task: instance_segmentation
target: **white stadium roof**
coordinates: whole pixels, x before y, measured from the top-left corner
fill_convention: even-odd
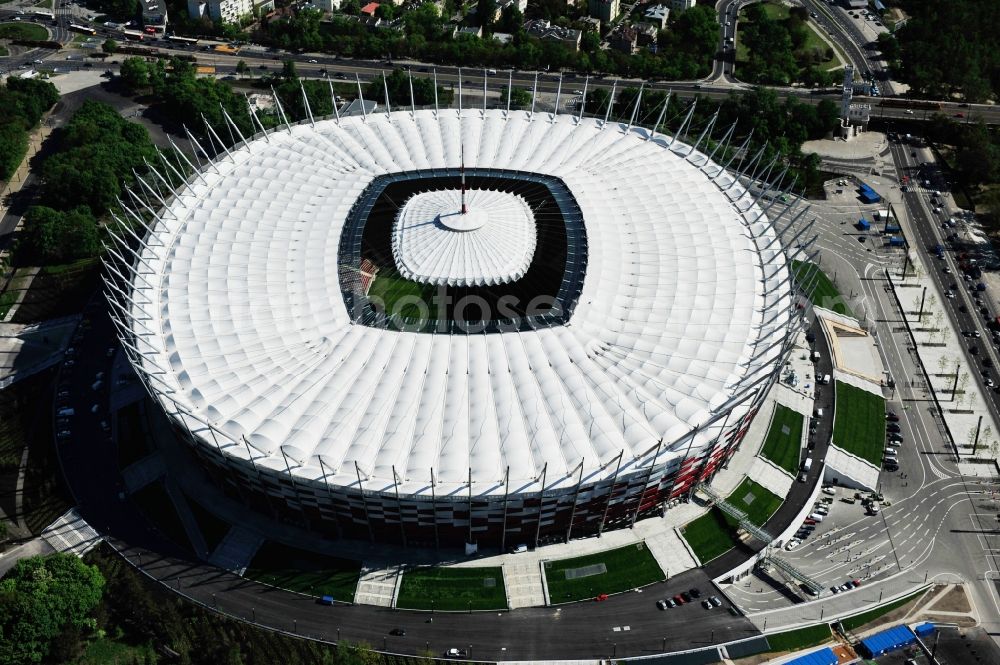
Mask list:
[[[403,276],[414,281],[438,285],[493,285],[513,281],[523,276],[532,262],[536,241],[535,221],[527,202],[517,194],[491,190],[473,190],[466,193],[466,212],[462,212],[461,190],[437,190],[414,194],[401,206],[393,232],[393,249],[396,266]]]
[[[193,179],[161,215],[144,246],[132,287],[131,329],[142,340],[140,365],[168,410],[191,414],[183,419],[208,445],[245,459],[251,446],[256,464],[347,485],[362,477],[370,487],[429,494],[432,474],[438,496],[463,490],[470,476],[478,492],[497,492],[508,470],[512,489],[533,484],[545,469],[550,484],[573,483],[581,464],[588,478],[611,477],[621,453],[622,469],[650,456],[659,442],[676,443],[725,408],[745,379],[775,370],[791,307],[785,258],[771,228],[739,184],[691,147],[641,128],[566,116],[455,109],[372,115],[300,124],[231,149]],[[508,333],[453,335],[379,329],[354,323],[345,308],[338,276],[338,244],[352,204],[374,178],[389,173],[459,166],[464,147],[464,166],[534,172],[559,177],[574,196],[584,217],[588,247],[586,277],[569,324]],[[481,277],[511,269],[482,262],[479,275],[454,264],[437,274]],[[509,250],[513,257],[529,242],[527,231]]]

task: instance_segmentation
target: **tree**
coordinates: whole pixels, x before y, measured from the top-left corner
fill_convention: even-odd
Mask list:
[[[104,41],[102,45],[102,49],[104,53],[111,54],[115,53],[119,47],[118,43],[113,39],[109,38]]]
[[[340,6],[340,11],[345,14],[350,15],[357,15],[360,13],[361,5],[359,0],[344,0]]]
[[[298,78],[297,75],[296,62],[290,59],[283,61],[282,77],[287,80],[294,80]]]
[[[149,87],[151,83],[150,68],[149,64],[142,58],[138,57],[128,57],[121,64],[119,70],[119,75],[123,84],[129,89],[133,91],[144,89]]]
[[[510,89],[510,105],[511,109],[526,109],[530,107],[531,101],[531,95],[529,90],[515,86]],[[507,86],[503,86],[500,91],[501,104],[506,105],[508,90]]]
[[[63,631],[88,625],[88,615],[101,599],[105,580],[95,567],[86,565],[78,558],[70,554],[54,554],[49,556],[20,559],[0,582],[0,636],[0,663],[5,664],[40,662],[49,652],[53,642]]]
[[[477,0],[477,8],[476,17],[484,33],[492,32],[497,6],[496,0]]]
[[[381,2],[377,8],[375,15],[384,21],[392,21],[395,17],[395,6],[388,2]]]
[[[23,231],[19,238],[16,251],[20,260],[38,264],[59,264],[97,255],[100,249],[97,222],[88,208],[81,206],[65,212],[42,206],[32,206],[25,215]]]
[[[41,166],[42,198],[50,208],[69,210],[81,205],[87,206],[93,214],[100,216],[113,206],[122,194],[122,185],[133,182],[133,171],[146,172],[145,161],[155,163],[158,158],[145,128],[122,118],[116,110],[105,104],[88,99],[78,110],[58,135],[57,151],[45,160]]]
[[[249,67],[245,61],[241,59],[238,62],[235,69],[238,75],[243,76],[247,75],[249,71]]]

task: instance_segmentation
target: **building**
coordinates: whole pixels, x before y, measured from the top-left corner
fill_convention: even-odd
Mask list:
[[[600,19],[605,24],[610,23],[616,19],[620,12],[620,0],[588,0],[588,14],[593,17]]]
[[[559,27],[543,19],[535,19],[524,22],[524,27],[528,35],[541,39],[557,41],[575,50],[579,50],[582,32],[576,29]]]
[[[670,14],[670,8],[661,4],[648,7],[643,14],[644,21],[653,25],[661,30],[665,28]]]
[[[190,17],[199,17],[208,16],[211,20],[226,23],[238,23],[245,18],[253,15],[254,5],[252,0],[209,0],[205,3],[198,0],[188,0],[188,12]]]
[[[329,12],[338,11],[340,8],[341,0],[313,0],[313,2],[320,11]]]
[[[497,5],[498,12],[497,17],[499,18],[500,14],[507,6],[512,6],[516,9],[523,15],[527,8],[527,0],[501,0]]]
[[[374,17],[377,10],[380,4],[376,2],[369,2],[362,7],[360,11],[362,15],[366,15],[370,17]]]
[[[693,7],[697,4],[697,0],[670,0],[670,9],[675,12],[682,12]]]
[[[617,50],[630,55],[636,53],[638,46],[638,40],[639,34],[635,27],[631,25],[626,25],[613,33],[610,38],[610,43],[611,47]]]
[[[599,34],[601,26],[601,19],[594,17],[581,17],[578,21],[584,32],[589,31],[593,31]]]
[[[631,26],[636,32],[637,40],[637,45],[641,47],[648,46],[656,44],[659,30],[655,25],[648,23],[638,23]]]
[[[510,44],[513,40],[513,35],[509,33],[495,32],[491,35],[494,40],[503,45]]]
[[[869,0],[841,0],[841,4],[848,9],[867,9],[869,4]]]
[[[456,35],[463,35],[470,36],[478,38],[482,38],[482,27],[478,25],[473,26],[464,26],[458,27],[456,31]]]
[[[171,194],[137,246],[115,236],[110,242],[135,260],[109,260],[108,300],[127,356],[150,394],[150,408],[162,409],[203,467],[230,496],[320,534],[422,546],[505,547],[563,541],[631,527],[637,519],[659,516],[730,461],[789,355],[800,321],[791,293],[790,254],[750,192],[701,151],[681,141],[649,141],[645,128],[605,130],[600,119],[475,108],[446,113],[410,109],[294,124],[228,148],[202,167],[212,178],[192,178]],[[424,299],[386,302],[369,294],[369,286],[388,270]],[[475,292],[479,299],[470,311],[462,300]]]
[[[141,0],[143,28],[147,30],[152,29],[157,35],[161,35],[165,34],[168,14],[165,0]]]

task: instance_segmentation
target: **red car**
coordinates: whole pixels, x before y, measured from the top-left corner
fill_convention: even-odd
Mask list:
[[[804,525],[813,525],[817,523],[815,519],[809,518],[808,518],[804,520]]]
[[[963,118],[965,117],[964,113],[959,112],[954,114],[954,117],[959,118]]]
[[[682,605],[686,602],[683,597],[679,594],[673,597],[673,599],[678,605]]]
[[[851,581],[853,582],[853,583],[856,587],[861,585],[862,583],[860,579],[855,579]]]
[[[602,593],[597,596],[594,599],[595,602],[599,602],[607,600],[609,596],[605,593]]]

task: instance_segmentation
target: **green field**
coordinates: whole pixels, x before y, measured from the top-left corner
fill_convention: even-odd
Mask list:
[[[877,466],[881,465],[886,433],[885,408],[885,401],[882,397],[844,383],[836,382],[836,409],[833,433],[833,444],[868,461]]]
[[[413,319],[426,319],[429,315],[433,318],[435,313],[432,309],[432,298],[435,292],[434,287],[418,283],[404,278],[393,268],[387,268],[383,267],[376,276],[369,290],[368,297],[370,301],[378,304],[378,308],[383,310],[394,318]]]
[[[883,606],[843,619],[841,623],[845,631],[853,631],[883,616],[888,613],[909,603],[924,593],[924,591],[920,591]]]
[[[339,601],[352,602],[361,570],[361,562],[310,552],[270,541],[260,547],[243,576],[268,584],[301,593],[318,596],[329,595]]]
[[[22,22],[10,22],[8,23],[0,23],[0,38],[16,40],[27,40],[42,41],[48,39],[48,31],[43,27],[32,23]]]
[[[610,594],[628,590],[664,580],[666,576],[643,542],[620,548],[574,558],[545,562],[545,574],[551,603],[555,604],[588,599],[603,593]],[[606,572],[567,579],[567,572],[586,567],[604,564]]]
[[[766,636],[771,652],[786,651],[795,651],[817,645],[830,640],[832,636],[831,630],[827,624],[821,624]]]
[[[800,462],[801,440],[804,419],[801,414],[785,406],[778,404],[776,408],[760,454],[770,460],[793,475],[798,471]]]
[[[450,611],[489,610],[508,609],[502,567],[474,568],[436,567],[422,567],[404,572],[396,604],[397,608],[410,609]]]
[[[188,550],[193,550],[174,504],[161,481],[155,481],[133,493],[131,499],[152,524],[174,543]]]
[[[709,562],[738,544],[737,522],[714,506],[709,512],[686,525],[682,530],[682,534],[702,564]],[[783,499],[747,477],[728,498],[727,502],[746,513],[750,522],[761,527],[781,505]]]
[[[810,262],[792,261],[792,267],[795,278],[800,287],[806,290],[806,294],[814,305],[828,309],[842,315],[854,317],[853,313],[843,297],[825,273],[816,265]]]

